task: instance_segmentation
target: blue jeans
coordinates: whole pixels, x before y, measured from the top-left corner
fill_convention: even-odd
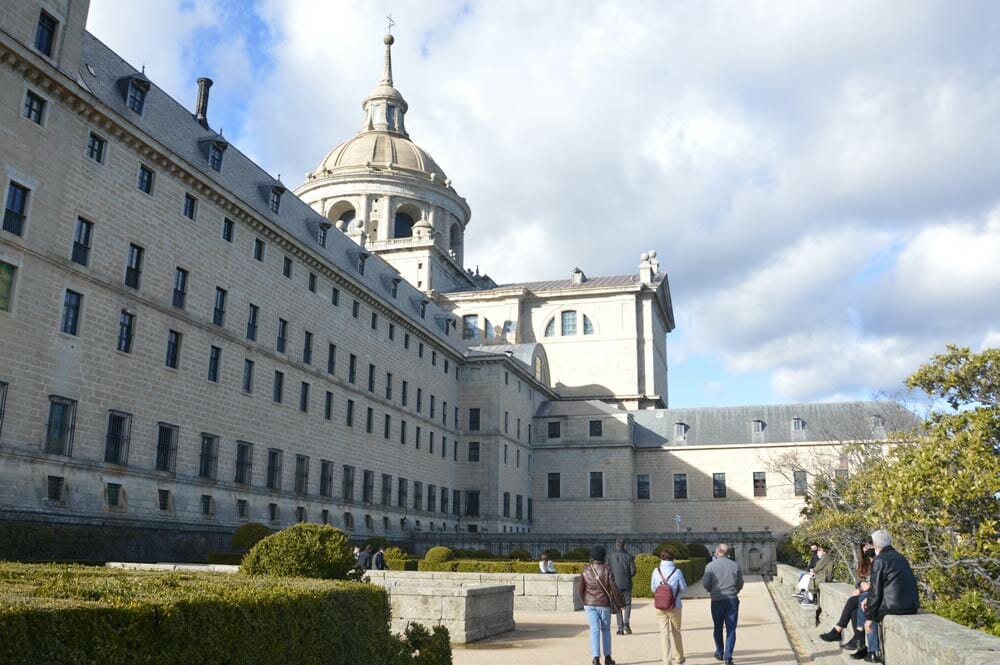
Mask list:
[[[869,653],[877,653],[880,647],[878,631],[879,627],[878,622],[873,621],[872,626],[872,632],[865,634],[867,641],[867,648]],[[857,623],[858,629],[863,631],[866,618],[866,612],[860,609],[860,601],[868,597],[866,591],[859,596],[859,607],[857,617]]]
[[[727,660],[732,659],[735,642],[735,635],[738,618],[739,598],[733,598],[711,601],[711,611],[714,627],[713,635],[715,644],[715,656],[720,656]],[[723,624],[725,628],[726,634],[725,645],[723,645]]]
[[[604,656],[611,656],[611,613],[609,607],[589,606],[584,607],[589,624],[590,630],[590,642],[592,657],[597,658],[601,656],[601,646],[603,642]]]

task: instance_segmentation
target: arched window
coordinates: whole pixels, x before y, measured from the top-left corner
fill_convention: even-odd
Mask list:
[[[594,335],[594,330],[593,325],[590,319],[585,315],[583,315],[583,335]]]
[[[544,334],[545,337],[551,337],[555,336],[555,328],[556,322],[554,317],[549,322],[546,327]]]
[[[356,217],[356,213],[353,209],[349,209],[340,215],[338,219],[341,222],[343,222],[343,228],[348,230]]]
[[[561,332],[563,336],[572,335],[577,335],[577,311],[569,310],[567,311],[563,311],[561,315]]]
[[[461,247],[462,241],[461,229],[459,224],[453,224],[450,230],[450,249],[451,249],[457,252]]]
[[[397,212],[395,216],[394,227],[394,237],[397,238],[412,237],[412,230],[414,223],[413,218],[408,214],[404,212]]]

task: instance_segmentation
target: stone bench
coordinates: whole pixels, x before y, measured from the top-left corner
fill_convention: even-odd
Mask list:
[[[584,608],[577,591],[579,575],[575,574],[490,573],[431,572],[427,571],[378,571],[372,570],[367,573],[371,582],[381,584],[385,581],[394,580],[404,580],[411,584],[420,581],[442,581],[456,586],[471,585],[510,585],[514,586],[513,595],[514,609],[518,611],[577,611]]]
[[[1000,638],[965,627],[933,614],[921,612],[915,615],[891,615],[884,618],[882,647],[885,663],[892,665],[994,665],[1000,662]],[[841,583],[825,583],[820,585],[819,604],[823,629],[831,627],[838,619],[846,601],[854,589],[853,585]],[[775,583],[775,593],[788,594],[794,592],[799,574],[805,571],[779,563]],[[817,630],[800,622],[801,627],[809,633],[811,639],[816,638]],[[845,651],[844,662],[855,662],[848,659]]]
[[[512,630],[515,626],[513,616],[514,606],[513,585],[464,584],[458,585],[443,580],[372,580],[374,584],[384,587],[388,593],[392,616],[391,629],[401,634],[409,623],[422,624],[429,628],[438,625],[448,628],[452,643],[464,644]]]

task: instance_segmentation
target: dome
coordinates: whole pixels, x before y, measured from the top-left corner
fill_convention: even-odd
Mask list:
[[[442,182],[447,178],[440,167],[428,153],[407,138],[399,134],[382,131],[368,131],[360,134],[334,148],[320,163],[315,172],[316,176],[323,176],[325,171],[349,168],[365,168],[369,165],[384,165],[421,172],[428,176],[435,174],[435,181]]]

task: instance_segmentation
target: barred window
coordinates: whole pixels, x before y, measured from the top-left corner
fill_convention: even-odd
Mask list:
[[[81,313],[83,296],[77,292],[67,289],[65,293],[64,300],[63,314],[61,324],[61,332],[75,336],[78,334],[79,324]]]
[[[9,183],[3,221],[3,230],[19,236],[22,234],[26,215],[29,197],[29,190],[13,181]]]
[[[354,466],[343,466],[342,489],[342,500],[345,502],[350,503],[354,501]]]
[[[479,517],[479,508],[480,490],[470,490],[466,492],[466,500],[465,515],[471,517]]]
[[[117,342],[117,350],[124,353],[130,353],[131,349],[134,332],[135,316],[126,310],[122,310],[120,314],[119,327],[119,332]]]
[[[383,506],[390,506],[392,502],[392,476],[388,474],[381,474],[381,492],[380,501]]]
[[[363,492],[362,499],[363,503],[372,503],[374,496],[374,472],[368,470],[364,470],[363,475]]]
[[[296,455],[295,480],[295,493],[299,495],[304,496],[308,494],[309,456]]]
[[[767,497],[766,472],[753,472],[753,488],[755,497]]]
[[[320,496],[327,497],[332,497],[333,487],[333,462],[325,460],[321,460],[320,487]]]
[[[554,472],[547,473],[547,498],[561,498],[561,477],[560,473]]]
[[[283,454],[281,450],[275,449],[268,449],[268,456],[266,482],[266,488],[274,490],[281,490],[282,462]]]
[[[202,433],[201,438],[201,446],[199,462],[199,477],[212,480],[216,479],[218,456],[218,437],[214,435]]]
[[[159,423],[158,428],[156,452],[156,462],[155,467],[157,471],[174,472],[175,468],[177,447],[178,429],[176,426],[164,423]]]
[[[71,456],[75,428],[76,400],[53,395],[48,398],[50,402],[45,445],[45,452],[52,454]]]
[[[589,494],[590,498],[603,498],[604,494],[603,476],[603,472],[590,472],[589,477]]]
[[[76,263],[84,266],[88,265],[92,239],[93,223],[79,217],[78,216],[74,232],[74,242],[71,256],[71,260]]]
[[[808,491],[808,487],[807,474],[805,470],[796,470],[793,472],[794,496],[806,496]]]
[[[120,411],[110,410],[108,414],[108,422],[106,436],[104,460],[109,463],[123,465],[127,463],[130,438],[132,415]]]
[[[237,442],[237,450],[234,482],[243,485],[250,485],[252,476],[252,444],[245,442]],[[245,514],[240,516],[245,518]]]

